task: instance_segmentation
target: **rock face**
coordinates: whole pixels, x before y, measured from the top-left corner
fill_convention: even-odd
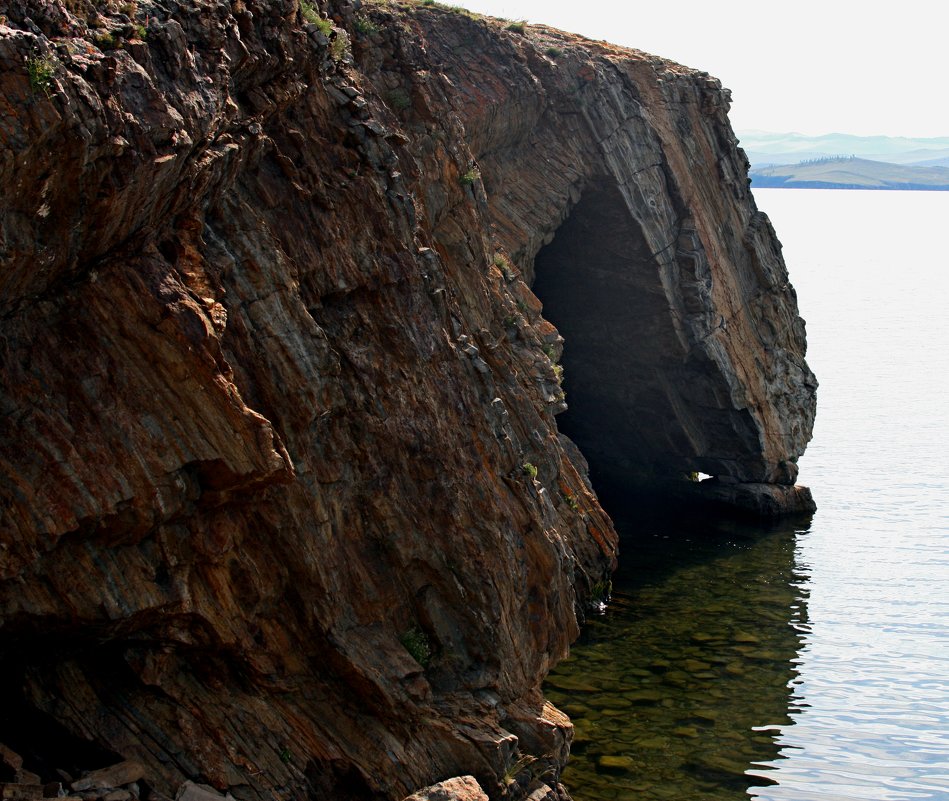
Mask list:
[[[117,4],[12,0],[0,22],[0,177],[0,521],[0,738],[46,781],[127,758],[144,766],[147,787],[169,796],[188,779],[244,799],[397,799],[447,777],[471,774],[492,798],[555,792],[509,772],[534,759],[549,778],[567,758],[571,726],[538,692],[542,679],[576,635],[583,602],[614,565],[616,534],[587,481],[584,454],[601,470],[660,476],[700,469],[732,482],[790,486],[813,423],[815,382],[803,359],[805,335],[773,232],[747,191],[746,164],[727,123],[727,93],[705,73],[539,27],[518,31],[445,8],[262,0],[223,4],[170,0]],[[560,433],[562,351],[571,408]]]
[[[408,797],[403,801],[487,801],[487,797],[473,776],[465,776],[453,778],[424,789]]]

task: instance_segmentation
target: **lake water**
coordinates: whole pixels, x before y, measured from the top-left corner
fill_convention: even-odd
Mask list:
[[[623,537],[620,569],[607,610],[589,620],[572,654],[550,677],[545,691],[575,719],[576,741],[564,779],[577,801],[737,801],[751,797],[771,801],[905,801],[949,799],[949,246],[949,192],[770,190],[755,191],[758,206],[769,214],[781,240],[808,333],[808,359],[820,381],[815,437],[801,461],[800,482],[809,485],[820,508],[811,520],[765,527],[646,520],[620,503],[611,508]]]

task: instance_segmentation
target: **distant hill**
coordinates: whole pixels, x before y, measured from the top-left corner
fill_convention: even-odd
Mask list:
[[[767,165],[796,164],[802,161],[831,158],[837,156],[855,156],[866,159],[894,164],[924,165],[929,164],[949,165],[949,137],[925,138],[870,136],[859,136],[835,133],[818,136],[810,136],[794,133],[774,133],[759,131],[738,131],[740,145],[745,151],[753,167],[762,167]]]
[[[949,156],[939,158],[932,158],[917,162],[915,162],[915,166],[940,166],[949,167]]]
[[[752,167],[750,174],[753,188],[781,187],[786,188],[881,189],[904,189],[949,191],[949,166],[922,166],[889,163],[854,157],[836,157],[805,161],[792,165],[778,165],[762,167]]]

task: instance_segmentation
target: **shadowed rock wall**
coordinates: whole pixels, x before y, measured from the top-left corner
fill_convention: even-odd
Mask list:
[[[584,601],[615,563],[615,533],[586,479],[584,458],[559,432],[561,338],[531,290],[536,253],[558,233],[609,216],[616,230],[595,229],[598,272],[616,271],[605,252],[618,248],[637,253],[625,303],[655,312],[656,341],[640,341],[633,363],[614,364],[615,344],[604,345],[596,369],[616,373],[655,364],[666,394],[652,412],[676,411],[660,438],[627,421],[622,435],[641,439],[651,467],[715,463],[743,481],[782,481],[809,437],[814,382],[803,361],[803,329],[770,226],[753,206],[718,82],[674,64],[536,27],[522,34],[439,7],[318,5],[334,25],[306,21],[293,0],[217,4],[153,0],[123,5],[10,2],[0,28],[0,178],[9,190],[0,200],[0,697],[104,752],[143,762],[150,787],[168,794],[188,778],[243,798],[397,798],[441,778],[473,773],[492,797],[525,795],[537,782],[504,774],[523,756],[543,757],[534,776],[555,775],[567,756],[571,725],[539,695],[540,682],[576,635]],[[699,375],[715,409],[699,415],[685,382]],[[39,773],[54,771],[36,737],[11,745],[32,753]],[[8,720],[0,739],[30,738]],[[742,420],[740,438],[726,435],[731,419]],[[656,378],[633,382],[654,395]]]

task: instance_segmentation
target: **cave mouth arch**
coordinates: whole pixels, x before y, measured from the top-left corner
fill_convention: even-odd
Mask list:
[[[715,380],[713,367],[703,355],[692,353],[684,346],[676,327],[658,260],[616,183],[605,179],[591,183],[548,243],[536,254],[533,290],[543,304],[545,317],[557,327],[564,339],[562,360],[567,409],[557,417],[559,431],[575,442],[589,462],[591,479],[598,492],[622,491],[651,496],[666,496],[685,483],[691,473],[717,474],[719,465],[701,455],[706,441],[693,393],[707,395]]]

